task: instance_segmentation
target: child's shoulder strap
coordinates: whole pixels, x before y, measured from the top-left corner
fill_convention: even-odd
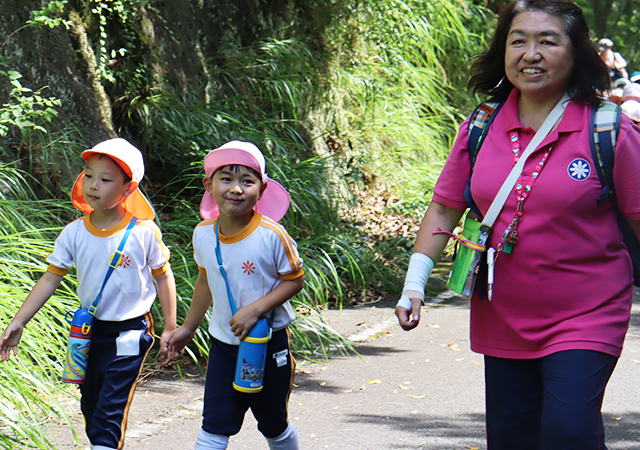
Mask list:
[[[603,101],[598,107],[592,109],[590,126],[591,136],[591,141],[590,143],[593,161],[594,161],[599,178],[603,187],[602,193],[598,199],[598,204],[602,205],[605,200],[610,199],[615,200],[615,192],[613,182],[613,171],[615,148],[621,120],[621,108],[613,102]]]
[[[468,131],[468,149],[471,166],[469,178],[465,191],[465,198],[470,209],[476,213],[480,218],[482,216],[471,195],[470,186],[471,177],[477,155],[486,137],[488,131],[499,110],[503,106],[504,102],[483,102],[475,108],[470,117]]]

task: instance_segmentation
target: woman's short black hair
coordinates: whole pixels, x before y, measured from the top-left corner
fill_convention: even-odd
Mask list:
[[[600,57],[589,35],[589,29],[581,8],[569,0],[518,0],[503,9],[500,13],[498,22],[490,48],[474,58],[469,83],[469,87],[474,91],[489,95],[494,101],[505,101],[514,86],[506,77],[505,66],[506,40],[513,20],[519,13],[527,11],[541,11],[563,19],[566,25],[566,30],[572,45],[574,67],[570,77],[569,89],[575,92],[575,98],[595,106],[600,103],[602,94],[610,89],[610,80],[607,69]]]

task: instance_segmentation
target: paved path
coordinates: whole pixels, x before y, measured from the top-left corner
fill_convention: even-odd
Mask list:
[[[299,364],[290,403],[290,418],[297,426],[300,436],[301,449],[369,450],[392,449],[486,449],[484,431],[483,358],[469,350],[467,303],[455,297],[438,306],[432,305],[425,309],[419,328],[408,333],[399,329],[391,306],[365,306],[326,313],[330,325],[351,339],[362,357],[338,357],[312,364],[307,362]],[[203,381],[200,377],[188,377],[183,381],[168,373],[165,377],[148,380],[138,388],[130,414],[126,450],[192,450],[201,420]],[[640,300],[637,296],[623,354],[609,386],[603,407],[609,450],[640,449]],[[229,450],[249,449],[254,450],[267,449],[266,443],[257,430],[252,416],[248,414],[241,433],[230,439]],[[55,440],[65,438],[63,429]],[[79,445],[59,449],[85,448]]]

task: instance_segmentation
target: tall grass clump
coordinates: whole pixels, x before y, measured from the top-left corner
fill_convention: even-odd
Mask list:
[[[353,292],[366,292],[371,285],[379,291],[395,293],[410,244],[407,239],[394,237],[370,246],[341,213],[357,204],[354,187],[372,189],[367,180],[376,179],[385,191],[401,200],[398,205],[422,205],[441,168],[462,115],[458,113],[450,95],[455,86],[447,75],[447,52],[459,46],[457,61],[480,39],[464,28],[473,12],[462,1],[446,0],[442,2],[390,1],[369,3],[347,2],[341,6],[344,17],[336,17],[326,40],[333,51],[330,56],[317,54],[304,39],[263,39],[247,47],[233,48],[207,62],[207,79],[202,81],[204,97],[189,93],[159,92],[122,101],[125,129],[134,130],[168,179],[153,189],[154,203],[160,205],[160,216],[168,219],[165,230],[181,230],[174,249],[187,273],[196,274],[191,265],[190,232],[198,220],[198,206],[202,193],[202,160],[208,151],[234,138],[256,143],[267,156],[269,176],[283,184],[291,194],[292,206],[283,223],[299,244],[305,263],[307,289],[295,300],[302,311],[350,303]],[[178,280],[179,297],[188,305],[194,280],[188,277]],[[206,348],[206,332],[198,335],[198,348]]]
[[[337,140],[351,144],[355,152],[366,160],[366,171],[375,178],[376,188],[408,205],[425,205],[450,148],[458,126],[467,113],[458,111],[461,106],[467,107],[468,97],[464,95],[467,76],[468,58],[478,51],[483,41],[482,30],[487,27],[483,10],[458,0],[441,0],[433,2],[418,0],[385,0],[377,2],[354,2],[347,10],[344,20],[335,22],[338,51],[332,69],[331,105],[335,105],[335,117]]]
[[[356,265],[360,262],[357,254],[350,258],[343,256],[350,251],[348,244],[336,245],[339,241],[348,239],[348,233],[340,228],[340,208],[349,198],[349,190],[343,174],[335,172],[336,158],[316,155],[300,118],[306,115],[316,95],[312,68],[316,62],[311,51],[300,41],[269,39],[222,58],[230,62],[224,67],[212,67],[209,73],[215,74],[222,87],[216,96],[208,97],[206,102],[194,103],[192,98],[187,99],[161,94],[131,101],[126,114],[130,125],[140,124],[141,139],[153,158],[174,176],[153,190],[153,203],[157,204],[166,243],[171,243],[172,262],[177,279],[180,319],[186,316],[197,272],[192,256],[191,234],[200,219],[198,206],[203,193],[202,181],[203,173],[202,162],[207,152],[232,139],[248,140],[256,144],[266,154],[268,175],[285,186],[290,194],[292,203],[283,223],[299,244],[307,276],[307,291],[294,300],[300,311],[312,311],[333,301],[347,302],[345,285],[356,283],[364,284],[367,280]],[[325,350],[341,337],[327,327],[309,323],[303,326],[305,339],[298,339],[294,329],[294,342],[301,343],[299,350],[310,354],[319,348]],[[205,321],[195,338],[195,347],[202,353],[206,353],[208,337]],[[311,316],[303,314],[299,321],[311,320]],[[306,339],[310,332],[315,339]]]
[[[58,417],[72,424],[60,403],[61,399],[72,394],[59,383],[68,332],[64,316],[67,310],[77,307],[79,301],[75,295],[73,282],[65,280],[57,292],[38,314],[31,320],[25,329],[20,343],[17,357],[12,357],[10,361],[1,363],[0,384],[3,388],[0,394],[0,448],[15,449],[23,445],[43,449],[53,448],[43,432],[43,426],[51,417]],[[63,225],[58,217],[61,207],[52,201],[35,201],[35,195],[26,179],[27,174],[3,165],[0,169],[0,328],[4,330],[28,294],[34,283],[47,268],[45,258],[52,250],[54,240]]]
[[[357,267],[357,261],[346,256],[351,250],[345,243],[338,245],[334,223],[338,223],[336,206],[330,203],[331,196],[326,182],[317,166],[322,165],[321,161],[313,160],[291,165],[288,170],[279,171],[270,163],[273,170],[270,176],[284,184],[292,196],[292,204],[283,223],[299,243],[299,250],[305,265],[306,290],[293,299],[294,307],[301,313],[293,330],[294,349],[298,355],[313,355],[319,352],[328,353],[330,347],[337,343],[347,344],[343,338],[324,323],[318,313],[318,307],[327,307],[330,300],[346,301],[345,285],[357,282],[363,283],[364,278]],[[184,185],[164,206],[160,206],[158,212],[164,219],[161,224],[164,239],[171,251],[171,263],[176,278],[179,322],[187,315],[198,271],[194,261],[191,239],[194,227],[201,221],[198,205],[204,192],[202,185],[202,164],[198,163],[191,171],[180,174],[177,180],[168,185]],[[209,316],[208,314],[195,336],[192,348],[196,355],[206,355],[208,351],[208,328]],[[308,184],[309,179],[318,179],[313,190]],[[352,273],[351,280],[344,276],[347,271]],[[156,195],[162,197],[165,193],[160,189]],[[155,309],[154,316],[160,317],[159,310]],[[313,217],[319,218],[317,223],[312,222]],[[204,159],[204,152],[199,158]]]

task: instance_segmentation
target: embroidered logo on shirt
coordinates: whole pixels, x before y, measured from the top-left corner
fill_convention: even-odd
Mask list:
[[[120,263],[120,267],[121,265],[124,269],[125,268],[129,266],[131,261],[129,257],[125,255],[124,255]]]
[[[244,262],[242,267],[244,272],[247,274],[252,274],[255,272],[255,268],[254,264],[249,261],[245,261],[247,262]]]
[[[591,169],[590,165],[586,160],[581,158],[577,158],[570,163],[568,167],[568,173],[571,178],[577,181],[583,181],[587,179],[591,173]]]

